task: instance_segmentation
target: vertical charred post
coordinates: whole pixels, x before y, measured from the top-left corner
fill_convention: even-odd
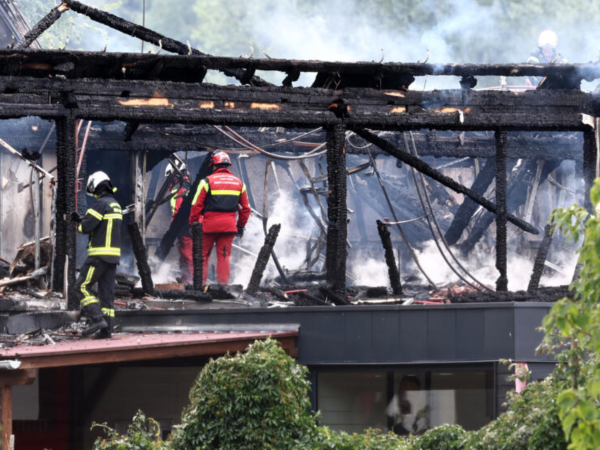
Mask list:
[[[68,309],[77,309],[79,305],[75,297],[76,270],[76,224],[70,220],[72,214],[75,210],[76,163],[75,134],[76,127],[73,115],[69,115],[56,120],[57,144],[57,186],[56,209],[56,244],[54,266],[54,275],[53,284],[54,290],[59,291],[64,284],[65,278],[65,267],[69,267],[66,275],[68,286]]]
[[[346,200],[347,194],[346,175],[345,134],[346,128],[342,125],[337,125],[327,130],[327,147],[328,193],[327,203],[328,207],[328,220],[326,262],[327,282],[335,294],[344,299],[346,295],[346,287],[345,283],[347,250],[346,246],[347,236],[347,207]]]
[[[193,243],[192,252],[193,250],[193,289],[197,291],[202,291],[203,277],[203,228],[201,223],[195,223],[191,225],[191,231]]]
[[[450,226],[445,234],[445,238],[449,245],[453,245],[457,243],[479,205],[469,198],[465,196],[464,200],[458,209]],[[481,171],[475,180],[471,188],[475,192],[483,196],[494,178],[495,174],[495,158],[489,158]]]
[[[377,219],[377,224],[378,230],[385,253],[386,265],[387,263],[391,287],[394,295],[403,295],[399,270],[394,256],[390,232],[389,231],[387,225]]]
[[[584,186],[584,206],[588,212],[593,213],[593,207],[590,196],[590,191],[593,185],[596,174],[597,147],[595,131],[593,129],[589,129],[584,132],[583,172]]]
[[[247,288],[246,292],[251,295],[255,295],[258,289],[265,269],[281,228],[281,224],[276,224],[271,226],[265,238],[264,244],[260,251]]]
[[[496,217],[496,226],[497,230],[496,243],[496,267],[500,274],[496,282],[496,291],[507,291],[508,280],[507,275],[507,179],[506,171],[507,169],[507,153],[506,149],[507,137],[506,131],[500,130],[495,131],[496,147],[496,204],[497,208]]]
[[[138,223],[134,222],[130,222],[128,225],[128,229],[130,236],[139,274],[141,279],[143,291],[147,294],[154,294],[154,286],[153,284],[151,270],[148,263],[147,254],[145,247],[143,243],[142,237]]]
[[[553,225],[548,223],[545,227],[544,237],[539,248],[534,262],[533,271],[529,282],[527,292],[533,292],[538,289],[540,281],[544,268],[549,248],[552,242],[552,231]]]

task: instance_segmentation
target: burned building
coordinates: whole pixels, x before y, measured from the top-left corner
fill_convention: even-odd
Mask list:
[[[1,250],[6,262],[6,277],[0,281],[2,348],[1,352],[2,444],[6,449],[13,433],[17,448],[87,448],[93,440],[92,421],[123,427],[138,408],[159,420],[166,434],[177,422],[191,382],[208,357],[244,349],[250,341],[271,335],[311,370],[312,402],[327,425],[353,432],[373,427],[416,432],[445,423],[457,423],[474,430],[501,413],[508,370],[497,361],[509,358],[529,365],[535,380],[547,375],[555,363],[547,356],[534,353],[541,336],[536,328],[555,300],[567,294],[564,287],[539,287],[542,271],[567,272],[551,255],[559,249],[572,253],[558,237],[552,242],[546,223],[551,208],[577,201],[592,209],[586,194],[597,174],[597,96],[580,90],[579,82],[600,77],[595,65],[451,65],[329,62],[216,57],[77,1],[65,0],[0,56],[0,135],[2,147]],[[164,174],[167,161],[182,158],[190,168],[192,193],[206,174],[207,153],[224,148],[235,159],[234,172],[246,183],[253,212],[253,239],[236,242],[234,286],[177,283],[174,243],[189,215],[191,195],[171,220],[167,204],[173,195]],[[84,256],[85,241],[77,237],[71,214],[87,209],[80,183],[94,170],[107,170],[118,185],[118,200],[130,210],[122,230],[129,251],[118,278],[117,336],[101,344],[79,337],[75,278]],[[164,54],[60,51],[29,48],[36,38],[64,13],[76,13],[157,46]],[[512,90],[476,90],[477,76],[542,76],[558,89]],[[526,290],[510,293],[509,242],[530,262]],[[458,89],[413,92],[409,86],[420,76],[455,76]],[[483,250],[483,261],[496,270],[491,283],[466,262],[478,244]],[[204,83],[207,71],[219,71],[240,83],[224,86]],[[317,74],[311,87],[293,87],[303,73]],[[281,86],[257,77],[257,71],[281,74]],[[449,269],[455,282],[439,282],[438,274]],[[426,247],[433,247],[441,259],[427,259]],[[367,267],[375,259],[379,284]],[[410,409],[399,403],[402,396],[410,401]],[[198,246],[202,233],[193,232]]]

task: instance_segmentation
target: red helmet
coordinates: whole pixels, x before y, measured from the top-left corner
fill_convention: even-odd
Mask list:
[[[211,166],[216,166],[225,165],[229,166],[231,165],[231,161],[228,155],[223,151],[219,151],[215,153],[214,153],[211,158],[210,163]]]

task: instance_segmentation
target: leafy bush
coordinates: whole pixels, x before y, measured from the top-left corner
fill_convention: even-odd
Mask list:
[[[370,429],[366,430],[364,434],[350,434],[343,432],[333,431],[326,427],[320,427],[321,440],[319,444],[319,449],[330,450],[412,450],[411,441],[405,438],[392,433],[384,433],[379,430]]]
[[[509,394],[509,404],[508,411],[478,431],[469,435],[464,450],[566,450],[567,446],[558,415],[557,397],[564,387],[563,383],[550,377],[543,381],[531,383],[519,394],[513,392]]]
[[[173,437],[172,448],[184,450],[214,450],[265,449],[281,450],[311,448],[318,436],[316,417],[310,413],[310,403],[308,395],[310,384],[307,379],[308,369],[286,355],[277,342],[271,339],[264,341],[257,341],[249,347],[247,352],[210,361],[198,376],[190,393],[190,405],[184,412],[181,425]]]
[[[411,450],[459,450],[463,449],[465,439],[468,433],[459,425],[443,425],[429,430],[419,437],[415,439]]]
[[[105,439],[99,438],[94,442],[93,450],[167,450],[166,444],[162,441],[160,431],[160,425],[154,419],[146,418],[142,411],[138,411],[135,416],[125,435],[120,435],[114,430],[104,424],[94,424],[92,428],[99,427],[103,428],[108,436]]]

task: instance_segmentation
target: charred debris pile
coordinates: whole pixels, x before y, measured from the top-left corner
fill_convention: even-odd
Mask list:
[[[214,57],[154,31],[73,0],[65,0],[10,49],[0,51],[0,118],[13,119],[33,116],[53,124],[37,153],[14,150],[33,147],[25,134],[11,133],[12,142],[0,142],[6,150],[32,168],[37,185],[53,191],[50,235],[45,239],[36,220],[34,242],[23,246],[15,261],[0,264],[0,295],[5,299],[19,295],[54,299],[71,311],[79,308],[73,289],[79,264],[75,226],[68,219],[78,207],[78,181],[86,175],[86,166],[103,158],[102,152],[119,151],[132,160],[130,173],[123,177],[127,199],[127,233],[138,273],[120,274],[117,281],[118,308],[170,308],[184,305],[317,306],[389,303],[414,304],[502,301],[552,301],[565,294],[564,288],[538,288],[543,269],[562,270],[548,259],[549,249],[565,243],[552,243],[551,229],[545,228],[549,205],[541,197],[580,201],[591,211],[587,193],[596,175],[598,118],[600,111],[597,95],[580,91],[581,80],[597,80],[600,70],[596,65],[454,64],[444,65],[361,62],[357,63]],[[190,216],[191,196],[186,197],[164,234],[152,244],[146,230],[161,205],[171,200],[168,178],[146,198],[145,173],[167,159],[174,163],[182,152],[208,153],[219,148],[235,153],[237,173],[247,184],[254,215],[261,221],[265,239],[254,261],[248,286],[201,286],[202,230],[193,231],[195,279],[192,284],[153,282],[154,259],[164,262]],[[28,47],[62,15],[75,12],[176,55],[33,50]],[[296,199],[309,216],[315,233],[307,238],[303,268],[287,270],[276,242],[287,232],[269,218],[269,184],[279,185],[282,174],[287,175]],[[348,253],[359,248],[385,264],[390,287],[359,287],[348,268]],[[535,262],[527,292],[509,293],[509,245],[515,245]],[[494,287],[480,281],[464,260],[482,241],[499,274]],[[476,89],[479,77],[525,77],[545,78],[536,90]],[[459,282],[440,286],[431,279],[438,268],[420,257],[425,242],[430,241]],[[410,91],[417,76],[456,76],[457,89]],[[45,146],[56,146],[56,167],[48,172],[34,162]],[[203,82],[208,71],[219,71],[241,84],[222,86]],[[252,158],[263,163],[263,189],[257,189],[256,174],[245,165]],[[257,71],[284,74],[279,86],[255,75]],[[312,87],[294,87],[301,74],[316,73]],[[204,162],[190,182],[192,192],[208,171]],[[271,260],[279,277],[266,283],[264,272]],[[398,172],[392,173],[384,162],[393,159]],[[574,173],[565,175],[564,161],[568,161]],[[451,174],[449,169],[464,169],[464,173]]]

